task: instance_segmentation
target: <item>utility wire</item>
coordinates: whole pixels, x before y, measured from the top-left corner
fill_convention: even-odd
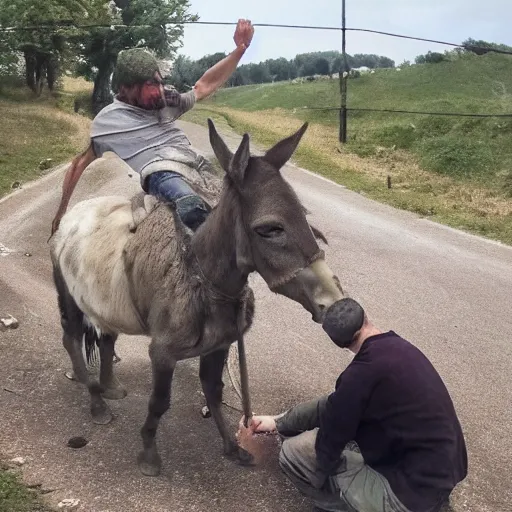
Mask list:
[[[421,41],[430,42],[438,44],[464,48],[469,50],[486,51],[510,55],[512,55],[512,51],[499,49],[494,48],[460,44],[436,40],[392,33],[391,33],[369,29],[353,28],[348,28],[345,30],[366,32],[384,35],[398,38],[402,38]]]
[[[506,114],[485,114],[467,113],[445,112],[412,111],[406,110],[383,109],[361,108],[354,107],[354,108],[347,107],[347,111],[374,112],[408,114],[427,115],[467,117],[488,118],[498,117],[499,118],[512,118],[512,113]],[[307,110],[330,111],[339,111],[342,107],[296,107],[290,110]]]
[[[393,37],[428,42],[482,52],[489,52],[512,55],[512,51],[497,48],[468,45],[406,35],[393,33],[370,29],[358,28],[348,28],[347,26],[346,31],[354,31],[378,34]],[[114,29],[117,28],[156,28],[152,25],[135,25],[113,24],[96,24],[80,25],[69,23],[57,23],[44,25],[19,27],[0,27],[0,32],[29,31],[38,31],[61,28],[75,28],[79,29],[106,28]],[[253,23],[254,27],[288,28],[337,31],[342,31],[343,29],[337,26],[319,26],[299,25],[260,23]],[[204,21],[187,21],[181,21],[166,23],[166,25],[182,25],[186,24],[209,25],[236,25],[238,22]]]
[[[152,25],[135,25],[113,24],[95,24],[79,25],[70,22],[66,23],[59,23],[35,26],[15,27],[0,27],[0,32],[29,31],[38,31],[62,28],[88,29],[97,28],[108,28],[112,30],[119,28],[156,28]],[[479,51],[484,52],[491,52],[503,54],[512,55],[512,51],[504,50],[495,48],[461,44],[380,31],[371,29],[353,28],[346,28],[347,31],[356,31],[372,33],[393,37],[422,41]],[[511,118],[512,114],[477,114],[471,113],[437,112],[416,111],[385,109],[357,108],[352,108],[348,107],[346,111],[374,112],[425,115],[450,116],[484,118]],[[253,23],[253,26],[280,28],[286,28],[342,31],[342,27],[329,26],[290,25],[285,24]],[[238,22],[193,21],[183,21],[168,23],[165,25],[199,24],[197,25],[236,25]],[[299,107],[294,110],[339,111],[341,107]]]

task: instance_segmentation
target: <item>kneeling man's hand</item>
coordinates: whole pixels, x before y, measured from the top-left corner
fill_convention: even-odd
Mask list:
[[[249,422],[248,427],[253,433],[272,432],[276,431],[276,424],[274,416],[252,416]],[[240,421],[239,425],[240,429],[245,428],[244,425],[245,416],[243,416]]]

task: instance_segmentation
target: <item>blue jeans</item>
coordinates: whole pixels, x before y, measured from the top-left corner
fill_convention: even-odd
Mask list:
[[[147,179],[147,185],[148,193],[162,200],[172,202],[176,201],[180,198],[188,196],[196,196],[196,194],[179,173],[172,171],[158,171],[158,172],[151,173]]]
[[[194,191],[185,181],[179,173],[172,171],[157,171],[148,176],[146,184],[148,193],[163,201],[175,203],[177,212],[184,224],[194,231],[203,223],[211,209]]]

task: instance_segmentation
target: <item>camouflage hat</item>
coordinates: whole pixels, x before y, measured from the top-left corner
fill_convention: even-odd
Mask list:
[[[117,59],[116,67],[113,74],[112,81],[112,88],[114,92],[118,92],[119,86],[122,84],[129,85],[142,82],[153,79],[155,72],[159,71],[158,61],[154,55],[148,51],[141,48],[132,48],[134,49],[123,50],[119,52]]]

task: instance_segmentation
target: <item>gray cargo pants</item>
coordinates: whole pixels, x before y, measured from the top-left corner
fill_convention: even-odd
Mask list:
[[[279,461],[281,469],[302,494],[310,498],[320,510],[336,512],[411,512],[398,499],[392,491],[386,478],[366,465],[355,443],[349,443],[342,454],[336,474],[329,477],[320,490],[316,484],[325,480],[317,471],[315,443],[319,422],[319,415],[327,399],[326,397],[301,404],[291,409],[276,421],[276,426],[283,440]]]

